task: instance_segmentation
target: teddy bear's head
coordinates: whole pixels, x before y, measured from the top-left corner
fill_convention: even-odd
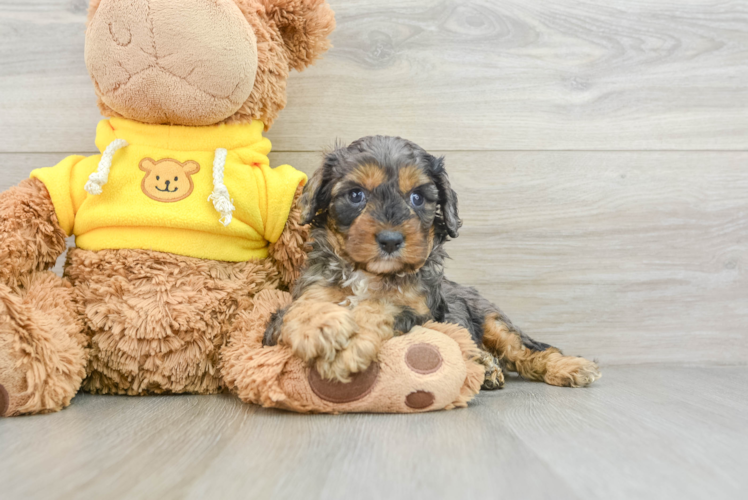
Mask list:
[[[334,27],[334,14],[325,0],[91,0],[86,37],[85,60],[94,84],[102,114],[109,117],[120,116],[146,123],[196,126],[262,120],[268,128],[286,104],[286,83],[290,69],[302,70],[329,48],[328,37]]]

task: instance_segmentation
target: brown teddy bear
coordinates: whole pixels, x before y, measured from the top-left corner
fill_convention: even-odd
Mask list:
[[[227,387],[221,372],[221,352],[238,311],[251,311],[256,293],[290,286],[304,260],[303,244],[308,232],[298,224],[299,211],[295,204],[307,177],[288,166],[269,168],[270,142],[262,136],[286,104],[286,83],[290,69],[303,70],[329,47],[328,36],[334,28],[334,15],[325,0],[91,0],[86,37],[85,58],[105,120],[97,126],[96,143],[102,154],[87,158],[73,155],[54,167],[33,171],[30,178],[0,195],[0,416],[55,412],[68,405],[81,386],[88,392],[116,394],[215,393]],[[69,250],[63,279],[48,271],[66,248],[65,237],[75,234],[77,248]]]

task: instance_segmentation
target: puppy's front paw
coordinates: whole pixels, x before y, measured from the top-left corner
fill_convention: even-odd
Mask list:
[[[324,378],[330,380],[336,380],[343,383],[347,383],[351,381],[350,374],[361,372],[367,369],[371,363],[376,359],[379,349],[379,344],[374,337],[363,332],[358,332],[355,336],[351,337],[347,345],[335,355],[334,359],[325,359],[321,358],[316,361],[315,366],[320,375]]]
[[[477,360],[485,369],[484,381],[481,388],[487,390],[492,390],[503,389],[505,382],[505,380],[503,372],[498,360],[490,353],[482,349],[481,348],[479,357]]]
[[[288,344],[296,355],[307,362],[312,361],[332,363],[337,357],[339,352],[348,347],[350,339],[356,330],[356,325],[350,310],[332,303],[320,302],[300,302],[292,305],[283,319],[281,339],[283,343]]]
[[[545,382],[552,385],[570,387],[584,387],[590,385],[602,376],[599,369],[598,365],[594,362],[581,357],[562,356],[557,359],[549,362],[545,376]]]

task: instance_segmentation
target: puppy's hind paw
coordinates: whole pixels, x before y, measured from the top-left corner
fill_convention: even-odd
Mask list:
[[[581,357],[563,356],[548,364],[547,371],[544,378],[546,383],[557,386],[574,387],[585,387],[600,379],[602,375],[597,364],[594,362]]]

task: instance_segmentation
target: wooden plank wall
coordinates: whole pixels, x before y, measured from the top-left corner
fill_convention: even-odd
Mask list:
[[[746,364],[748,356],[748,4],[741,1],[705,0],[612,2],[519,0],[508,1],[332,0],[338,21],[333,50],[313,68],[291,77],[288,106],[269,134],[275,146],[272,162],[290,163],[310,173],[319,163],[320,151],[334,142],[376,133],[402,135],[445,157],[460,199],[465,228],[451,245],[450,277],[476,286],[535,337],[564,347],[567,352],[599,358],[603,364],[657,362]],[[1,0],[0,11],[0,190],[14,184],[36,167],[54,164],[67,153],[93,153],[94,127],[99,117],[83,58],[86,0]]]

